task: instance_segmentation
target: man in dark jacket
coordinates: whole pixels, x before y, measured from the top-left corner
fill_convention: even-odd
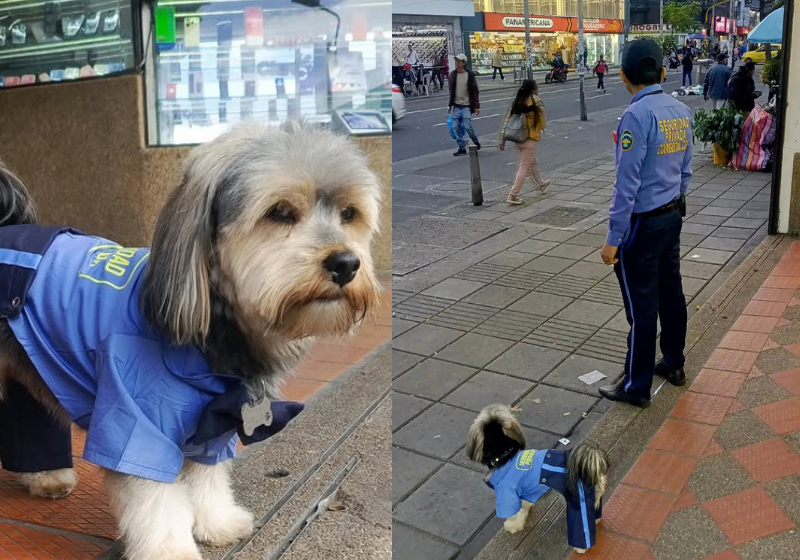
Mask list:
[[[728,86],[729,91],[728,94],[730,102],[736,106],[737,110],[749,113],[755,106],[755,85],[753,77],[755,70],[755,63],[751,62],[747,62],[744,66],[739,67],[737,72],[731,77]]]
[[[716,56],[717,64],[712,67],[706,75],[704,81],[703,95],[705,101],[712,100],[712,110],[725,107],[728,99],[728,82],[732,74],[732,70],[726,64],[726,57],[722,53]]]
[[[689,85],[691,88],[692,84],[692,77],[693,61],[690,48],[685,48],[684,51],[685,51],[681,61],[683,69],[683,80],[682,84],[685,88],[686,81],[688,75]]]
[[[466,68],[467,57],[463,54],[459,54],[455,57],[456,70],[450,73],[449,80],[449,112],[451,117],[458,149],[453,156],[466,155],[466,142],[464,138],[465,131],[479,150],[481,146],[472,126],[471,114],[479,115],[480,111],[479,96],[477,81],[473,72]]]

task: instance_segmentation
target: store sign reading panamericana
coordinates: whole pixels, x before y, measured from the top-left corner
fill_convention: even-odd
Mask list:
[[[508,28],[525,28],[525,22],[524,17],[507,16],[503,18],[502,23],[503,27]],[[530,28],[545,29],[549,29],[553,28],[553,20],[548,18],[528,18]]]
[[[568,32],[578,32],[578,19],[573,17],[551,16],[553,17],[529,16],[528,21],[531,31]],[[525,29],[525,19],[523,15],[512,14],[484,13],[484,23],[487,31],[521,31]],[[623,29],[622,20],[606,19],[584,19],[584,32],[597,33],[621,33]]]

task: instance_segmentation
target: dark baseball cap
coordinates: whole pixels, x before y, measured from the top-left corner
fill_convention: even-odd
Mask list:
[[[661,48],[653,40],[647,39],[637,39],[625,44],[622,52],[621,63],[621,67],[630,69],[642,67],[642,66],[652,68],[653,62],[657,71],[663,67],[663,53]]]

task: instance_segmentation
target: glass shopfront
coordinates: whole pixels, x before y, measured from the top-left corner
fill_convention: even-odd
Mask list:
[[[4,88],[54,82],[69,81],[109,75],[134,70],[136,45],[135,16],[132,12],[130,1],[118,0],[5,0],[0,3],[0,88]]]
[[[485,31],[469,33],[469,41],[472,69],[480,74],[492,73],[492,55],[497,48],[503,48],[502,60],[505,68],[525,66],[525,46],[524,17],[510,14],[483,13]],[[530,19],[531,65],[534,70],[549,69],[556,52],[560,52],[565,63],[576,66],[578,51],[577,18],[547,17],[532,16]],[[590,68],[603,54],[609,65],[618,65],[620,37],[622,26],[622,20],[586,19],[584,23],[584,39],[587,51],[587,62]]]
[[[291,118],[328,123],[334,110],[380,110],[388,118],[391,111],[391,0],[266,0],[239,1],[217,0],[197,2],[189,0],[159,0],[153,14],[155,32],[154,77],[154,105],[150,111],[151,142],[159,144],[186,144],[211,140],[238,122],[251,119],[276,125]]]

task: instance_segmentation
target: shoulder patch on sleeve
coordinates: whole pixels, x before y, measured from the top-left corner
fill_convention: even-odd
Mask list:
[[[634,134],[629,130],[627,129],[622,132],[620,139],[620,143],[622,151],[629,151],[633,147],[634,143]]]

